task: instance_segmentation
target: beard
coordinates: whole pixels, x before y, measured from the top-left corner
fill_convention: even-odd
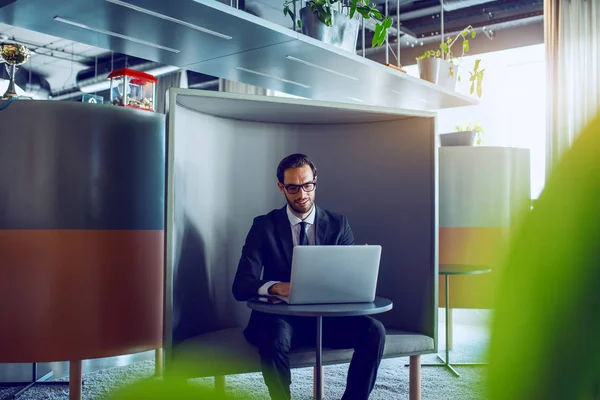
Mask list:
[[[305,214],[309,212],[312,208],[314,203],[313,199],[309,198],[305,205],[301,206],[286,197],[287,202],[291,209],[297,213],[300,214]]]

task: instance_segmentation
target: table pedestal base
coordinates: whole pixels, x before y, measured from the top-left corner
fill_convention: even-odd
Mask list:
[[[477,366],[488,365],[485,363],[450,363],[450,356],[449,351],[451,347],[451,343],[450,332],[452,320],[451,321],[449,302],[449,277],[446,273],[445,278],[445,315],[446,319],[445,328],[445,340],[446,346],[445,353],[446,357],[445,359],[438,355],[437,356],[442,362],[442,364],[422,364],[422,366],[441,367],[445,367],[449,369],[455,376],[460,377],[460,374],[452,366]]]
[[[460,374],[452,367],[457,366],[482,366],[489,365],[486,363],[450,363],[445,360],[441,356],[437,355],[437,357],[443,362],[440,364],[422,364],[422,366],[435,367],[445,367],[449,369],[455,376],[460,377]]]
[[[317,316],[317,329],[316,346],[315,383],[316,387],[314,391],[316,400],[323,400],[323,375],[322,352],[322,316]]]

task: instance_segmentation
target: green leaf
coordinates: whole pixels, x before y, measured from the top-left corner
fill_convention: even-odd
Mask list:
[[[372,47],[374,47],[378,46],[379,40],[380,39],[382,26],[380,24],[376,24],[375,31],[372,40]]]
[[[349,16],[352,19],[356,11],[356,10],[358,3],[359,0],[352,0]]]
[[[457,77],[458,82],[462,81],[461,80],[461,78],[459,74]]]
[[[441,43],[440,46],[441,50],[445,52],[443,53],[448,53],[449,51],[449,49],[448,44],[444,43]]]
[[[464,52],[468,52],[469,50],[469,42],[468,40],[464,40],[463,43],[463,50]]]
[[[475,82],[472,82],[470,88],[470,94],[473,94],[475,87]]]
[[[441,57],[441,51],[439,50],[437,50],[435,54],[436,56],[437,57]]]
[[[393,22],[389,16],[386,16],[382,23],[377,23],[375,27],[375,32],[372,41],[372,47],[378,46],[382,46],[385,41],[387,36],[387,31],[391,26]]]
[[[383,22],[385,31],[386,31],[391,27],[393,23],[392,19],[388,16],[387,15]]]
[[[299,28],[302,28],[302,24],[300,18],[298,21],[297,19],[297,24]]]
[[[284,11],[284,15],[289,15],[292,21],[293,26],[296,22],[295,14],[293,12],[289,7],[289,6],[286,5],[284,8],[283,13]]]
[[[461,34],[464,39],[468,33],[468,30],[464,29],[466,30],[463,30]]]
[[[372,14],[374,19],[381,20],[383,17],[381,13],[377,10],[375,9],[371,9],[369,10],[370,14]]]
[[[357,12],[366,19],[369,19],[370,17],[369,12],[370,14],[370,9],[364,6],[357,6]]]
[[[472,31],[471,36],[473,38],[477,37],[476,36],[476,32],[474,31]]]
[[[474,72],[477,72],[478,69],[481,61],[481,59],[477,59],[475,62],[474,67]]]
[[[377,45],[380,46],[384,45],[386,38],[386,33],[382,25],[381,27],[377,42]]]

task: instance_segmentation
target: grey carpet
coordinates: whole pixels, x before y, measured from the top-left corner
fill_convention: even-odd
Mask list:
[[[457,367],[462,377],[456,378],[443,368],[422,367],[422,399],[431,399],[479,400],[485,398],[482,385],[486,367]],[[154,371],[154,361],[144,361],[129,366],[112,368],[84,375],[85,383],[82,398],[88,400],[104,399],[113,389],[144,378],[151,377]],[[376,386],[371,396],[371,400],[408,399],[408,368],[404,366],[406,358],[382,360]],[[235,394],[243,394],[257,400],[270,400],[260,372],[227,377],[227,390]],[[347,364],[325,367],[325,399],[340,399],[345,385]],[[292,399],[312,400],[312,368],[293,369]],[[68,390],[66,386],[40,386],[31,388],[18,398],[30,400],[49,400],[68,399]],[[16,392],[18,388],[0,390],[0,399],[4,399]],[[193,379],[193,383],[212,385],[212,378]]]
[[[456,377],[443,367],[422,367],[422,399],[480,400],[486,398],[484,390],[486,367],[455,367],[462,376]],[[150,377],[154,374],[154,360],[135,363],[127,366],[111,368],[84,374],[83,400],[102,400],[114,389],[138,380]],[[371,400],[408,399],[408,367],[404,367],[409,358],[383,360],[379,371],[376,386],[371,396]],[[452,362],[472,362],[483,361],[488,341],[488,335],[485,329],[473,327],[463,327],[456,323],[454,349],[452,353]],[[260,372],[231,376],[227,377],[227,390],[234,394],[242,393],[256,400],[270,400]],[[325,399],[340,399],[344,389],[348,364],[325,366]],[[294,400],[312,400],[313,369],[309,368],[293,369],[292,395]],[[68,386],[40,386],[31,388],[18,399],[31,400],[49,400],[68,399]],[[0,389],[0,400],[6,399],[20,388]],[[435,355],[422,356],[422,363],[434,363],[438,361]],[[212,385],[212,377],[192,380],[197,384]],[[441,354],[445,344],[441,333],[440,342]]]

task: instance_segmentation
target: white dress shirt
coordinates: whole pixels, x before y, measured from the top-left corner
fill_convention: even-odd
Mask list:
[[[298,245],[301,227],[301,222],[308,222],[307,231],[307,236],[309,245],[315,245],[315,228],[314,224],[315,216],[315,208],[314,204],[310,214],[305,218],[307,219],[302,220],[292,213],[289,204],[286,208],[287,215],[290,225],[292,236],[294,246]],[[280,281],[270,281],[259,287],[258,294],[262,296],[268,296],[268,289],[273,285]]]

